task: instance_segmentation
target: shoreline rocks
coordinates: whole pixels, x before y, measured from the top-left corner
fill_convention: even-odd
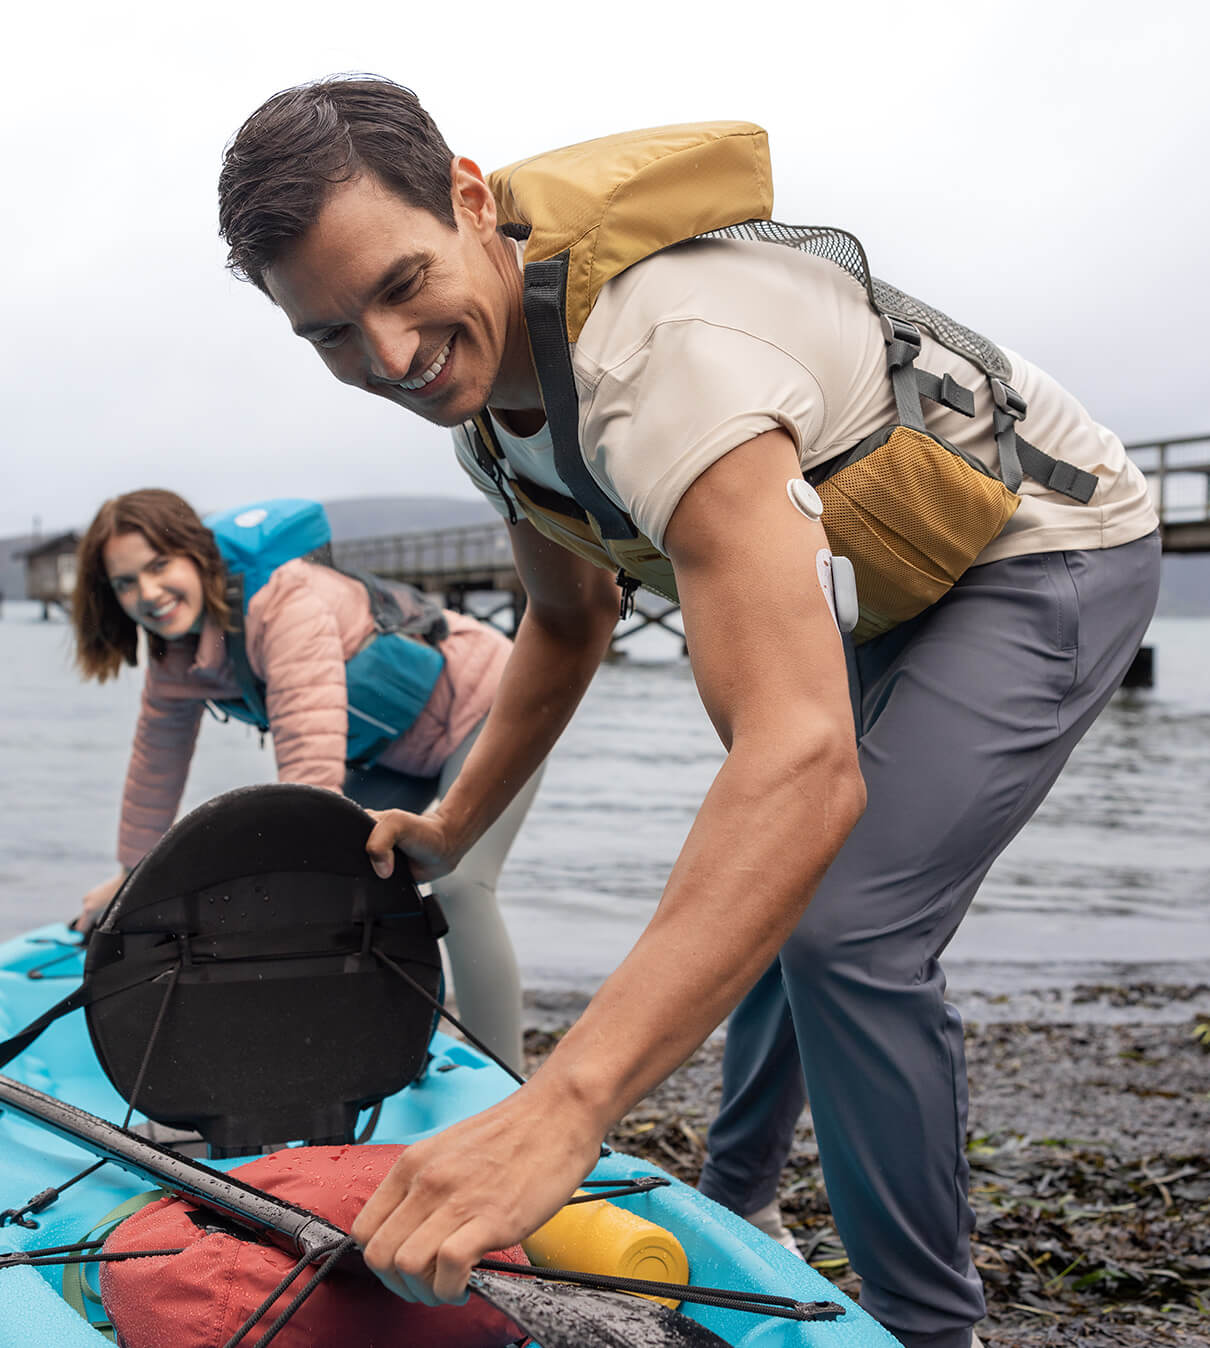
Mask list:
[[[973,1252],[986,1286],[989,1313],[978,1329],[987,1348],[1134,1348],[1146,1344],[1210,1345],[1210,1031],[1210,997],[1204,988],[1090,988],[1084,1000],[1100,997],[1121,1016],[1165,1003],[1172,1013],[1160,1020],[1064,1023],[1011,1021],[968,1024],[965,1037],[971,1098],[968,1139],[972,1200],[978,1218]],[[717,1103],[722,1040],[716,1035],[618,1124],[608,1140],[693,1184],[703,1161],[705,1135]],[[811,1263],[854,1297],[861,1287],[831,1222],[809,1115],[804,1115],[780,1189],[784,1217]],[[529,1016],[543,1026],[526,1033],[527,1060],[531,1071],[561,1037],[556,1006]]]

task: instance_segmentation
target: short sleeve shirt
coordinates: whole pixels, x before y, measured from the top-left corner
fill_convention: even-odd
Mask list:
[[[862,286],[838,266],[787,247],[753,242],[700,239],[668,249],[633,266],[605,285],[571,354],[578,395],[581,453],[595,480],[659,548],[680,498],[701,474],[730,450],[778,427],[791,435],[804,471],[826,461],[896,419],[881,330]],[[1041,551],[1112,546],[1147,534],[1157,525],[1144,479],[1113,434],[1097,424],[1071,394],[1022,358],[1010,353],[1014,386],[1029,405],[1021,433],[1039,448],[1097,474],[1100,483],[1091,503],[1083,506],[1026,478],[1021,488],[1022,506],[979,562]],[[927,427],[994,469],[997,461],[987,380],[975,366],[925,335],[918,368],[952,376],[975,393],[974,418],[926,402]],[[497,421],[495,427],[511,472],[567,495],[555,469],[549,431],[518,438]],[[458,460],[502,514],[508,509],[497,487],[477,464],[469,436],[460,428],[454,432]]]

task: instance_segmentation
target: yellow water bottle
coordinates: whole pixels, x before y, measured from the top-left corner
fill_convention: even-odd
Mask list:
[[[669,1231],[604,1199],[567,1206],[521,1243],[531,1262],[537,1266],[622,1277],[679,1283],[688,1282],[688,1261],[680,1242]],[[675,1309],[680,1300],[657,1297],[647,1298]]]

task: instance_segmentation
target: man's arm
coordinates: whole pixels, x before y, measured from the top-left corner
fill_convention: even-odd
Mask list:
[[[453,785],[436,810],[420,817],[398,810],[382,812],[366,846],[377,871],[383,877],[392,873],[394,846],[408,853],[416,880],[431,879],[448,872],[500,814],[549,753],[569,721],[606,652],[618,618],[619,590],[610,574],[543,537],[528,521],[511,526],[510,535],[517,570],[528,602],[484,728]]]
[[[784,432],[769,432],[734,450],[712,466],[686,491],[669,525],[665,541],[676,571],[690,655],[700,694],[729,755],[703,803],[653,917],[633,949],[531,1081],[499,1105],[409,1149],[358,1217],[353,1229],[371,1267],[400,1294],[431,1302],[458,1298],[475,1259],[532,1231],[555,1212],[594,1163],[604,1132],[643,1094],[672,1071],[715,1027],[774,958],[864,806],[840,638],[817,578],[816,552],[827,544],[822,529],[797,513],[784,486],[800,472],[792,443]]]

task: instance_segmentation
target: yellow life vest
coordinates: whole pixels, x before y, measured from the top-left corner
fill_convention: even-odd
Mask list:
[[[766,133],[747,122],[711,122],[624,133],[543,153],[488,175],[504,234],[524,240],[524,313],[564,496],[505,471],[506,462],[485,409],[467,428],[481,467],[493,478],[512,511],[515,504],[541,533],[600,566],[617,570],[625,617],[639,584],[675,602],[676,586],[671,562],[595,482],[581,452],[571,350],[603,286],[628,267],[662,249],[695,238],[736,238],[790,246],[830,260],[859,280],[882,324],[898,420],[808,475],[824,503],[823,524],[833,551],[850,559],[856,576],[860,616],[854,636],[860,643],[924,611],[947,591],[1014,514],[1023,472],[1080,502],[1090,500],[1097,478],[1050,457],[1021,439],[1014,429],[1026,406],[1009,384],[1011,364],[993,343],[871,275],[864,250],[855,236],[833,227],[788,226],[772,221],[772,177]],[[925,429],[921,397],[973,416],[973,394],[954,380],[914,368],[922,330],[983,370],[993,393],[1000,476]]]

